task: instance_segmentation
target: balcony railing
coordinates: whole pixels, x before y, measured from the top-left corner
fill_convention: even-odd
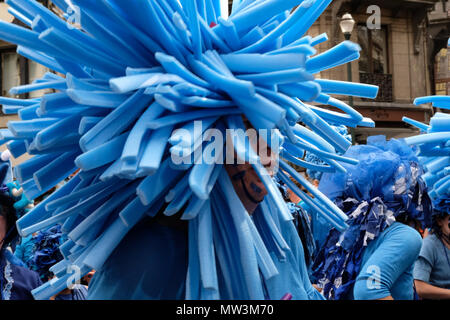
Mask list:
[[[393,97],[392,74],[384,74],[368,73],[364,73],[360,72],[360,82],[368,84],[376,85],[379,87],[379,91],[378,95],[376,99],[362,99],[367,101],[388,102],[393,102]]]

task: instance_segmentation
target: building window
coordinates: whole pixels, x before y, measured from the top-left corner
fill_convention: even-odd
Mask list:
[[[0,53],[1,57],[0,56],[1,62],[1,84],[0,82],[1,94],[3,96],[12,97],[8,91],[13,87],[21,85],[20,76],[20,67],[19,56],[16,52],[12,51],[5,51]]]
[[[387,35],[387,29],[385,25],[380,29],[370,29],[365,25],[358,25],[358,42],[362,49],[361,53],[361,57],[359,61],[359,68],[360,72],[382,74],[389,74],[388,65]]]
[[[388,33],[387,27],[383,26],[379,29],[370,29],[365,25],[357,25],[358,43],[361,47],[359,63],[359,68],[360,82],[364,83],[373,84],[379,86],[379,93],[375,101],[382,102],[389,102],[393,101],[392,84],[392,76],[389,72],[388,49]]]

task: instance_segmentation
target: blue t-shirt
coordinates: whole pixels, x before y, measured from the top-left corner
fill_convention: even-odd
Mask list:
[[[420,251],[422,243],[422,239],[419,233],[415,229],[398,222],[396,222],[387,228],[374,240],[369,243],[363,255],[360,271],[356,279],[353,291],[354,300],[374,300],[391,296],[396,300],[411,300],[414,298],[413,279],[413,268]]]
[[[86,300],[86,298],[88,293],[88,289],[83,285],[75,285],[75,286],[71,291],[69,294],[60,294],[55,297],[55,300]]]
[[[136,226],[121,242],[100,270],[97,270],[90,283],[88,291],[88,300],[185,300],[185,286],[188,263],[187,230],[170,226],[165,226],[151,220],[147,220]],[[322,300],[326,299],[316,290],[312,287],[304,260],[303,248],[293,223],[281,223],[282,233],[291,250],[286,253],[286,261],[281,261],[273,255],[273,259],[280,274],[268,280],[265,284],[275,296],[270,299],[281,299],[286,293],[290,293],[294,299],[307,300]],[[219,274],[219,282],[223,284],[224,278]],[[220,295],[226,298],[225,293]]]
[[[88,300],[180,300],[185,298],[185,282],[187,270],[187,236],[186,231],[172,227],[164,226],[150,220],[146,220],[139,224],[128,233],[104,264],[100,270],[96,270],[88,289]]]
[[[434,233],[424,239],[422,248],[419,257],[416,262],[414,268],[414,279],[420,280],[440,288],[450,289],[450,251]]]

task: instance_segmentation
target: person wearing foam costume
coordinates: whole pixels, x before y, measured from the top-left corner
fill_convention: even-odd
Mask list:
[[[416,288],[419,296],[424,299],[450,299],[450,243],[449,239],[450,185],[450,152],[449,148],[450,138],[450,116],[443,112],[436,112],[427,125],[404,116],[404,121],[420,129],[422,134],[405,139],[407,143],[417,148],[417,153],[425,171],[422,177],[429,189],[429,194],[433,202],[433,223],[430,236],[425,237],[422,249],[414,269],[414,276]],[[414,104],[418,105],[431,102],[433,107],[450,110],[450,96],[430,96],[415,99]],[[450,47],[450,38],[448,43]]]
[[[316,78],[317,73],[358,59],[361,47],[347,40],[318,55],[315,47],[328,39],[325,34],[310,38],[305,34],[332,0],[295,0],[235,1],[230,15],[222,11],[217,1],[205,0],[53,1],[64,12],[77,12],[79,24],[73,25],[34,0],[7,0],[13,12],[29,29],[0,21],[0,39],[17,44],[19,53],[61,74],[48,73],[33,83],[10,89],[13,95],[44,89],[57,91],[34,99],[0,98],[5,113],[18,114],[21,121],[9,121],[7,129],[0,130],[0,138],[15,157],[28,153],[34,157],[15,167],[15,174],[28,199],[35,199],[75,172],[71,179],[17,222],[22,237],[61,223],[66,240],[60,247],[64,259],[50,268],[57,277],[32,292],[37,299],[47,299],[64,289],[73,275],[67,272],[71,266],[79,268],[81,278],[93,269],[97,271],[91,283],[92,298],[149,299],[154,298],[215,299],[280,299],[288,294],[294,299],[321,299],[309,281],[301,242],[296,232],[291,213],[263,164],[258,148],[251,148],[247,137],[237,133],[254,127],[279,160],[280,169],[275,173],[287,186],[329,223],[341,231],[346,229],[348,216],[291,167],[290,163],[329,172],[344,171],[343,163],[356,164],[355,160],[336,154],[348,149],[351,143],[331,127],[330,122],[353,127],[374,125],[373,121],[331,95],[346,95],[375,98],[379,89],[375,86]],[[304,160],[305,151],[317,154],[326,164],[314,165]],[[114,282],[125,275],[131,280],[107,295]],[[229,154],[244,160],[236,168],[226,161]],[[317,106],[313,102],[338,108],[343,112],[336,112]],[[232,139],[232,152],[227,152],[227,136]],[[311,195],[297,187],[290,177],[304,187]]]
[[[17,239],[18,235],[16,226],[16,222],[19,215],[15,205],[15,199],[9,193],[9,188],[3,183],[0,189],[0,300],[32,300],[34,299],[31,293],[32,290],[38,287],[42,284],[37,273],[31,271],[18,259],[11,253],[9,246],[13,246]]]
[[[423,230],[431,224],[431,201],[428,196],[426,187],[420,177],[422,170],[412,149],[400,140],[386,141],[383,135],[368,138],[368,145],[353,146],[344,155],[361,160],[359,165],[349,169],[343,174],[324,174],[319,187],[348,214],[350,228],[341,234],[332,228],[313,265],[314,276],[327,298],[335,300],[346,299],[369,300],[379,299],[412,300],[414,295],[412,269],[421,249],[422,239],[419,232],[413,228],[419,224]]]

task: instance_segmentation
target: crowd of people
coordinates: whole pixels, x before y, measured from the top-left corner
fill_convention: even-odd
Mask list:
[[[345,165],[346,171],[318,175],[310,169],[308,178],[349,217],[347,229],[342,232],[337,230],[299,198],[294,189],[300,185],[287,185],[278,179],[274,178],[292,214],[295,236],[300,239],[298,273],[285,275],[287,279],[303,278],[292,291],[298,290],[296,298],[318,300],[375,300],[450,299],[450,228],[449,217],[450,199],[442,198],[432,202],[422,179],[423,169],[415,155],[414,150],[399,140],[386,141],[384,137],[369,137],[367,145],[353,146],[346,152],[346,156],[359,160],[359,165]],[[50,300],[159,299],[184,299],[186,292],[186,275],[188,271],[189,247],[189,223],[180,219],[182,211],[171,217],[163,214],[164,204],[158,213],[143,220],[124,238],[100,270],[93,270],[79,282],[53,296]],[[51,267],[64,259],[58,247],[65,241],[60,224],[26,237],[20,237],[15,226],[16,220],[33,208],[33,202],[27,200],[12,176],[8,161],[2,171],[3,191],[0,195],[0,243],[1,300],[20,300],[33,299],[32,291],[55,277]],[[225,165],[239,200],[256,224],[263,213],[260,207],[267,191],[249,164]],[[52,193],[53,189],[34,201],[36,204]]]

